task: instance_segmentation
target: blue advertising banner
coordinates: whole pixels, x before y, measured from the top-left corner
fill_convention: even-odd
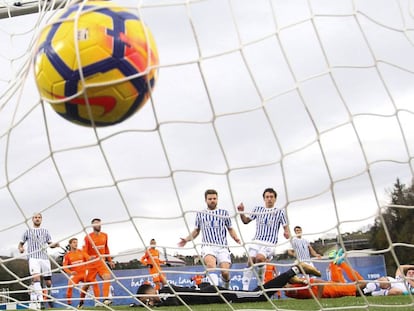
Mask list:
[[[144,268],[133,270],[115,270],[113,272],[117,279],[111,282],[111,295],[114,297],[113,304],[118,305],[126,305],[134,302],[133,296],[141,284],[145,282],[151,282],[151,278],[148,274],[148,269]],[[377,278],[386,274],[384,256],[365,256],[363,257],[350,257],[348,260],[352,267],[360,273],[365,279],[372,280]],[[180,286],[185,286],[189,287],[195,285],[191,279],[195,274],[203,274],[204,269],[203,266],[186,266],[182,267],[165,267],[163,270],[165,273],[169,283]],[[66,290],[68,279],[64,274],[59,273],[53,275],[52,281],[54,289],[52,295],[60,301],[66,302]],[[242,270],[247,266],[244,264],[233,264],[232,267],[230,287],[235,290],[242,290]],[[322,279],[326,280],[330,280],[328,265],[328,261],[314,262],[314,266],[322,272]],[[277,261],[278,272],[282,273],[288,269],[292,263],[291,261]],[[76,305],[79,297],[79,291],[74,288],[73,295],[73,304]],[[253,278],[250,285],[250,290],[257,286],[256,278]],[[85,302],[85,306],[94,304],[91,298]],[[92,296],[92,288],[87,294]]]

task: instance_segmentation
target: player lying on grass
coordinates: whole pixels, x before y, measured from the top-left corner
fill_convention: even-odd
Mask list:
[[[356,296],[360,293],[358,289],[364,289],[367,283],[359,273],[353,269],[344,261],[341,261],[336,263],[332,262],[329,265],[332,281],[328,281],[320,279],[311,278],[309,281],[311,286],[305,286],[297,284],[288,284],[284,287],[292,289],[285,291],[285,295],[290,298],[305,299],[313,298],[314,296],[318,298],[336,298],[348,296]],[[347,283],[342,272],[345,272],[349,280],[356,283]]]
[[[358,272],[350,267],[344,260],[344,253],[342,249],[339,250],[329,257],[333,259],[329,266],[332,281],[327,281],[319,279],[310,279],[310,287],[305,288],[302,286],[295,284],[289,285],[285,287],[294,288],[301,287],[303,288],[287,291],[285,291],[286,296],[293,298],[306,299],[315,297],[320,298],[336,298],[348,296],[360,296],[361,290],[366,294],[366,287],[368,283],[364,279]],[[343,275],[344,271],[348,278],[352,283],[347,283]]]
[[[379,278],[374,282],[369,282],[364,290],[364,294],[370,294],[373,296],[381,296],[406,295],[410,292],[414,294],[414,265],[402,265],[395,271],[395,277],[386,276]]]
[[[230,291],[222,287],[218,287],[211,285],[198,289],[187,287],[183,287],[175,286],[171,284],[165,287],[157,294],[156,290],[149,284],[144,284],[139,287],[137,293],[137,299],[142,304],[133,304],[130,306],[138,306],[144,304],[150,306],[169,306],[182,304],[183,302],[189,305],[202,304],[224,303],[227,302],[238,303],[266,301],[278,290],[286,285],[292,278],[295,279],[297,274],[310,274],[316,276],[321,276],[321,273],[314,267],[303,263],[299,263],[280,275],[261,286],[259,286],[252,291]]]

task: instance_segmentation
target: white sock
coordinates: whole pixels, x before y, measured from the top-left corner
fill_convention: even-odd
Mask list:
[[[381,290],[374,291],[370,294],[373,296],[384,296],[388,295],[388,290],[380,289]]]
[[[33,302],[38,300],[38,296],[37,295],[32,288],[32,291],[30,293],[30,301],[34,301]]]
[[[377,289],[377,284],[372,282],[368,282],[363,290],[364,294],[366,294],[371,293]]]
[[[223,286],[224,288],[229,289],[230,283],[230,281],[228,280],[224,280],[222,277]]]
[[[219,280],[217,274],[213,273],[209,273],[208,276],[210,284],[213,285],[218,286],[219,284]]]
[[[244,270],[242,279],[243,289],[244,290],[249,290],[249,287],[253,272],[251,268],[248,268]]]
[[[43,291],[41,285],[41,283],[39,282],[34,282],[33,285],[33,287],[37,302],[38,301],[43,301]]]

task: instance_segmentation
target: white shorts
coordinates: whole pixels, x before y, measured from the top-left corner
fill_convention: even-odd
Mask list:
[[[43,276],[47,277],[52,275],[51,266],[50,261],[49,260],[33,258],[29,258],[28,263],[29,263],[29,267],[30,275],[36,275],[40,274]]]
[[[413,288],[408,281],[408,280],[406,281],[403,276],[399,276],[394,279],[398,282],[393,284],[397,284],[399,285],[393,286],[399,288],[404,292],[408,291],[407,290],[414,294]],[[393,287],[392,284],[391,287]]]
[[[231,263],[231,258],[229,249],[224,247],[214,246],[202,246],[201,253],[201,254],[204,259],[207,255],[211,255],[215,257],[217,262],[217,266],[224,262],[229,263]]]
[[[407,291],[407,287],[403,279],[402,278],[398,278],[394,279],[395,278],[388,277],[388,279],[390,282],[390,287],[392,288],[396,288],[402,291],[402,292],[406,292]]]
[[[275,246],[271,244],[267,244],[267,245],[260,241],[253,241],[250,245],[248,251],[249,257],[255,257],[259,254],[263,255],[266,259],[270,260],[272,259],[275,252]]]

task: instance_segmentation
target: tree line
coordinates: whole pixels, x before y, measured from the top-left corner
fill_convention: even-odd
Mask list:
[[[369,233],[371,247],[378,251],[383,251],[388,275],[393,276],[396,268],[399,264],[414,264],[414,199],[414,184],[406,185],[402,183],[397,179],[390,194],[390,204],[382,210],[376,218],[374,225],[370,228]]]

